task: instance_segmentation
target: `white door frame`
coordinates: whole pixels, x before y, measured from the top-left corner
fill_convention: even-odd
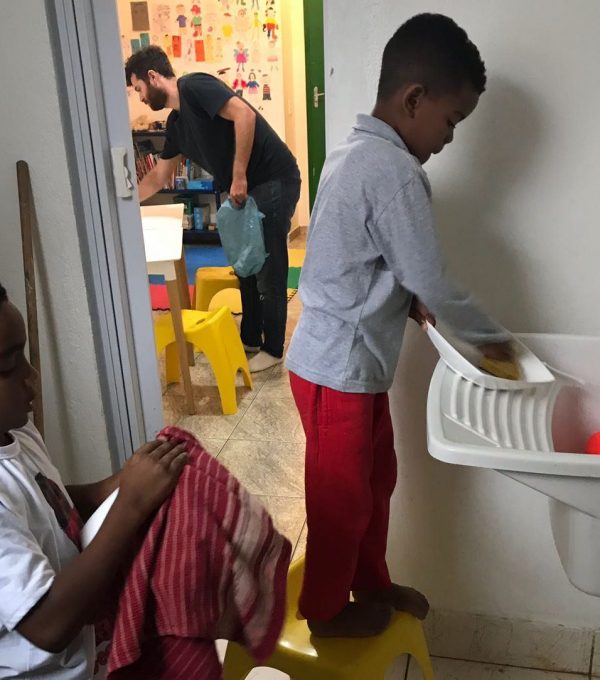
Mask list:
[[[115,0],[45,0],[58,84],[62,119],[68,154],[72,188],[88,294],[107,428],[111,450],[113,467],[118,468],[136,447],[154,436],[163,424],[160,381],[158,375],[137,187],[130,198],[116,198],[110,148],[126,147],[127,163],[134,186],[135,171],[117,13]]]

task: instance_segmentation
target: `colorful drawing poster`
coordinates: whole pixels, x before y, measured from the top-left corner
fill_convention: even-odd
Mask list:
[[[205,49],[203,40],[195,40],[195,54],[196,62],[204,62],[206,57],[205,56]]]
[[[182,49],[181,36],[177,35],[172,35],[172,53],[174,58],[181,58],[182,53]]]
[[[144,48],[149,46],[150,44],[150,34],[147,32],[141,32],[140,35],[140,39],[141,47]]]
[[[138,52],[141,48],[141,43],[139,39],[137,38],[132,38],[130,42],[131,42],[131,47],[132,53],[134,53]]]

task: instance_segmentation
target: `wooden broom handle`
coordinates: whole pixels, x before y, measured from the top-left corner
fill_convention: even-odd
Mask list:
[[[30,175],[28,165],[24,160],[16,163],[18,187],[24,272],[26,299],[28,335],[30,362],[38,374],[37,396],[33,403],[33,410],[34,424],[44,437],[44,429],[41,372],[38,323],[33,241],[34,207],[32,197]]]

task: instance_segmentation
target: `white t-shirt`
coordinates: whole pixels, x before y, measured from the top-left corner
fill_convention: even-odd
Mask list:
[[[55,576],[78,554],[78,549],[67,533],[67,522],[72,503],[61,481],[58,470],[51,463],[41,436],[33,424],[29,423],[25,427],[11,432],[14,441],[6,447],[0,447],[0,678],[43,678],[47,680],[89,680],[93,675],[95,656],[95,643],[93,627],[87,625],[62,654],[51,654],[33,645],[14,628],[51,587]]]

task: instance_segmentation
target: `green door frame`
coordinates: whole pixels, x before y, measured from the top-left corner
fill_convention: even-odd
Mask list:
[[[312,210],[326,153],[325,136],[325,88],[324,55],[323,0],[303,0],[304,16],[307,111],[308,165],[309,177],[309,205]]]

